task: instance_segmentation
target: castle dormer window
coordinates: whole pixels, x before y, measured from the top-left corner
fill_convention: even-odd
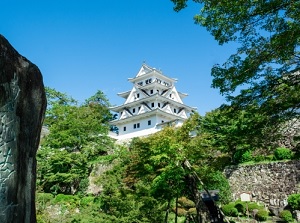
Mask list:
[[[133,111],[134,114],[135,112],[135,108],[134,107],[132,111]]]
[[[150,94],[153,94],[153,89],[151,89],[150,92]]]

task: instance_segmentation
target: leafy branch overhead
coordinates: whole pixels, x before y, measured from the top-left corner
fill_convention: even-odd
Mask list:
[[[257,0],[236,1],[224,0],[217,1],[203,0],[192,0],[199,4],[200,11],[194,18],[195,23],[205,27],[221,45],[231,42],[235,42],[239,45],[234,54],[230,56],[225,63],[214,65],[211,71],[213,78],[212,87],[219,89],[221,94],[224,94],[235,110],[240,109],[244,110],[249,109],[253,112],[259,113],[269,118],[265,123],[266,125],[273,126],[294,118],[299,118],[300,104],[300,21],[300,1],[282,0],[273,0],[269,1]],[[179,11],[187,6],[188,0],[171,0],[174,4],[174,10]],[[252,107],[257,107],[256,112]]]

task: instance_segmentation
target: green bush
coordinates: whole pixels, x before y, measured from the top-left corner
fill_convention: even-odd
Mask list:
[[[54,201],[52,201],[56,204],[57,203],[61,203],[73,205],[77,205],[77,204],[79,201],[80,200],[78,196],[74,195],[68,195],[62,194],[58,194],[54,199]]]
[[[272,155],[266,155],[268,156],[264,155],[255,155],[257,156],[253,157],[253,160],[256,162],[271,161],[275,160],[274,159],[274,156]]]
[[[223,206],[222,205],[222,210],[225,215],[227,216],[236,217],[238,216],[238,211],[236,207],[235,209],[235,203],[230,203],[228,204],[227,204]]]
[[[283,222],[293,222],[294,220],[292,214],[289,210],[282,210],[284,211],[280,212],[279,217],[285,221]]]
[[[200,177],[203,181],[206,187],[206,189],[212,190],[218,188],[219,190],[219,202],[222,204],[227,204],[230,200],[231,202],[231,195],[232,197],[230,186],[228,181],[224,175],[221,171],[215,171],[209,168],[208,168],[204,171],[202,171]]]
[[[238,210],[238,212],[243,214],[243,216],[246,212],[246,206],[244,202],[237,202],[234,207]]]
[[[49,202],[54,198],[52,194],[50,193],[37,193],[36,196],[36,201],[40,203],[47,203]]]
[[[245,162],[249,162],[253,160],[252,153],[251,151],[246,151],[242,156],[242,162],[244,163]]]
[[[300,194],[292,194],[288,196],[288,200],[287,200],[289,205],[293,208],[292,209],[296,210],[300,210]]]
[[[268,211],[267,211],[263,209],[260,210],[259,209],[256,215],[257,220],[260,221],[266,221],[269,215]]]
[[[250,202],[249,204],[248,202],[248,211],[251,212],[255,209],[258,209],[259,210],[263,208],[263,206],[258,204],[254,202]]]
[[[293,154],[291,150],[283,147],[281,147],[277,148],[274,152],[274,156],[275,160],[278,160],[291,159]]]
[[[236,151],[233,157],[233,160],[237,163],[243,163],[253,161],[253,159],[252,152],[248,150],[245,150],[241,149]]]

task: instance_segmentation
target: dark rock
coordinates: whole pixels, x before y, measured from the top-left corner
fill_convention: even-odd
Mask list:
[[[17,52],[4,37],[0,34],[0,175],[0,223],[36,223],[35,208],[35,194],[36,172],[36,152],[38,148],[42,123],[46,106],[46,100],[42,76],[38,68],[28,60]]]

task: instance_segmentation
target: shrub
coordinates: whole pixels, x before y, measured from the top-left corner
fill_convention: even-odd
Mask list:
[[[274,152],[274,156],[275,160],[279,160],[290,159],[292,158],[292,151],[289,149],[282,147],[277,148]]]
[[[260,210],[259,209],[256,215],[257,220],[262,221],[266,221],[268,217],[269,216],[268,211],[267,211],[263,209]]]
[[[284,211],[280,212],[279,217],[283,220],[285,221],[283,222],[292,222],[294,221],[292,215],[292,213],[288,210],[282,210]]]
[[[50,193],[37,193],[36,196],[36,201],[42,203],[46,203],[50,202],[53,198],[53,195]]]
[[[255,155],[257,156],[253,157],[253,160],[256,162],[271,161],[275,160],[274,159],[274,156],[272,155],[266,155],[268,156],[264,155]]]
[[[230,203],[228,204],[227,204],[223,206],[222,205],[222,210],[225,215],[227,216],[236,217],[238,216],[238,211],[236,207],[235,209],[235,203]]]
[[[293,208],[291,209],[298,210],[300,209],[300,194],[292,194],[288,196],[288,200],[287,200],[289,205]]]
[[[255,209],[258,209],[259,210],[263,208],[264,207],[254,202],[250,202],[249,204],[248,202],[248,211],[251,212]]]
[[[67,203],[71,205],[75,205],[77,204],[79,200],[78,196],[74,195],[68,195],[62,194],[58,194],[55,198],[53,202],[56,204],[57,203],[62,203],[66,204]]]
[[[251,151],[247,150],[249,151],[246,151],[246,152],[242,154],[242,160],[240,160],[244,163],[245,162],[249,162],[253,160],[252,154]]]
[[[252,152],[249,150],[239,149],[241,150],[237,150],[234,154],[233,158],[234,162],[239,163],[243,163],[253,161],[254,157],[253,159]]]
[[[246,212],[246,207],[244,203],[240,202],[237,202],[239,203],[236,203],[234,207],[238,210],[238,212],[243,214],[243,216]]]

